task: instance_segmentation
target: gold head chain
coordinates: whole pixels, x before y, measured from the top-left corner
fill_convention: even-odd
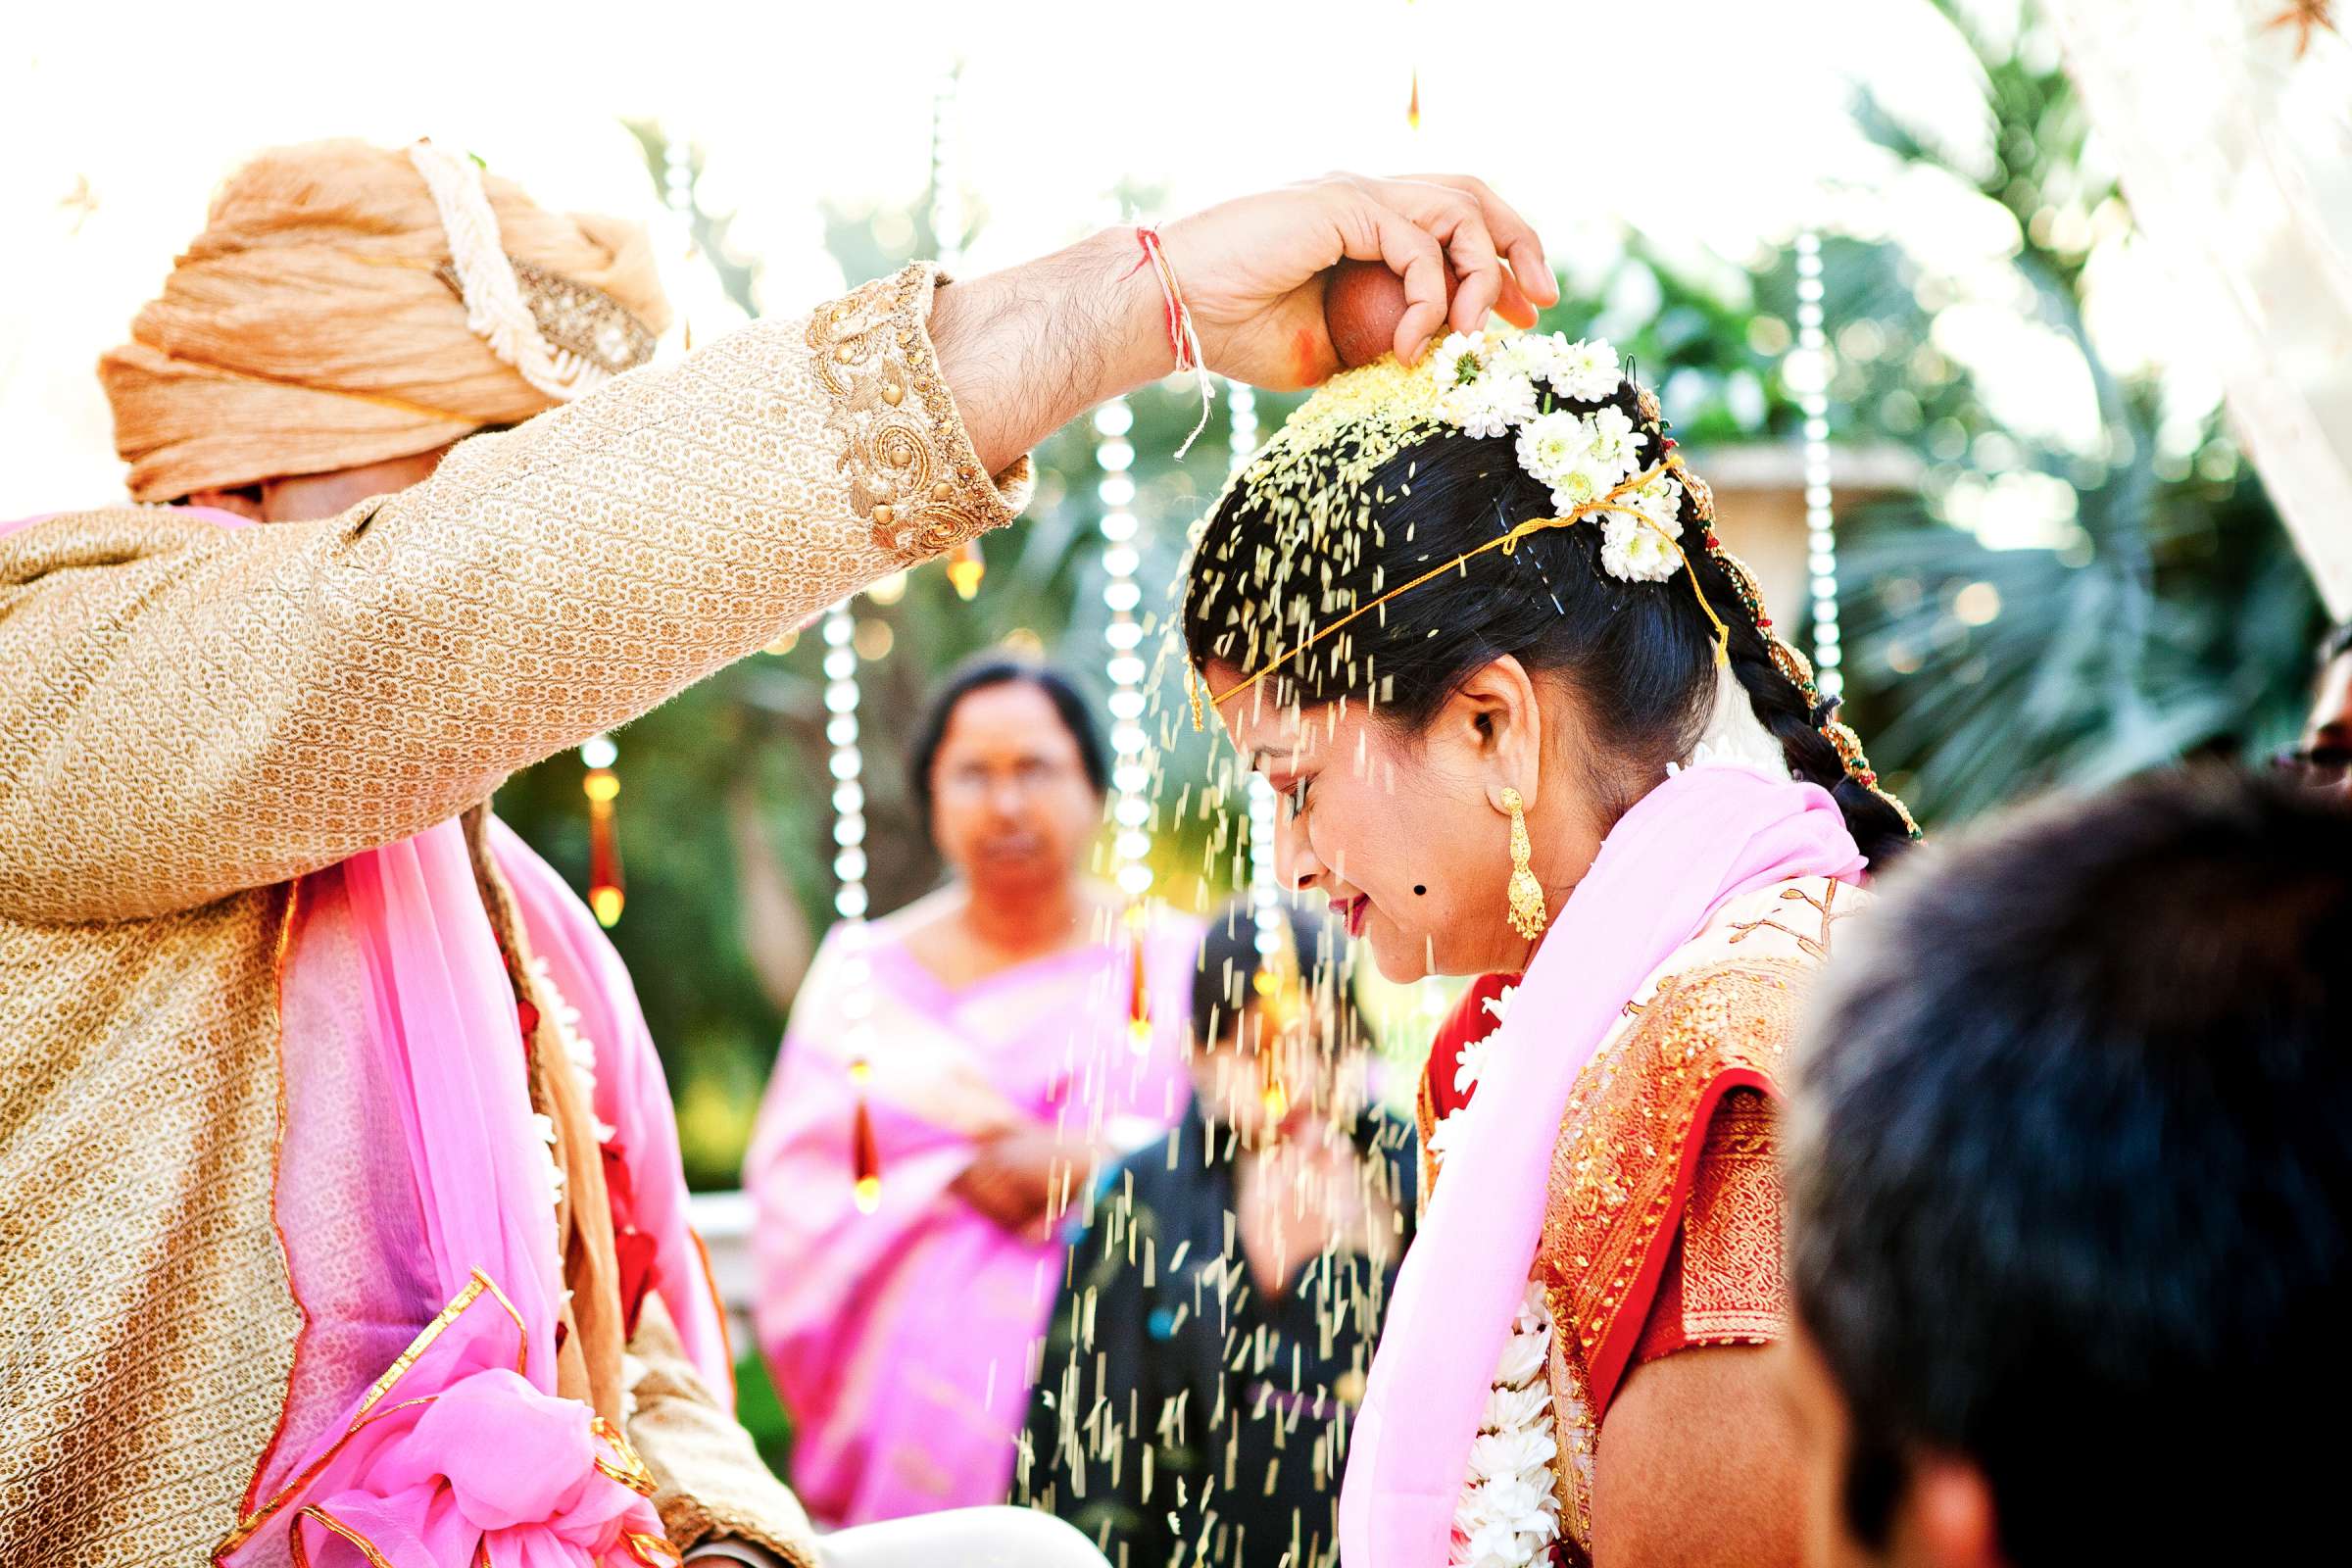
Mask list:
[[[1530,518],[1492,540],[1415,577],[1352,611],[1293,647],[1279,651],[1267,663],[1207,702],[1214,708],[1250,689],[1355,619],[1491,551],[1513,554],[1519,542],[1536,532],[1574,525],[1669,470],[1679,475],[1692,496],[1706,550],[1724,564],[1750,621],[1756,625],[1778,669],[1798,688],[1812,711],[1818,710],[1822,696],[1808,661],[1774,632],[1753,578],[1743,563],[1721,550],[1714,531],[1711,495],[1704,483],[1687,470],[1679,452],[1669,450],[1659,463],[1618,484],[1603,495],[1558,515]],[[1924,836],[1902,801],[1883,787],[1855,732],[1840,721],[1816,726],[1837,753],[1843,772],[1893,808],[1912,840]],[[1717,667],[1729,666],[1728,629],[1696,582],[1689,557],[1677,537],[1639,511],[1628,513],[1672,547],[1714,632]],[[1203,689],[1189,659],[1184,672],[1194,731],[1204,729]]]
[[[1288,661],[1298,657],[1364,614],[1375,612],[1400,596],[1463,566],[1474,558],[1498,549],[1507,556],[1514,554],[1519,542],[1537,532],[1571,526],[1591,514],[1609,510],[1620,497],[1639,490],[1669,470],[1690,480],[1679,453],[1670,451],[1658,464],[1620,482],[1604,494],[1562,514],[1530,518],[1480,546],[1423,573],[1348,612],[1292,648],[1278,652],[1264,666],[1207,702],[1210,707],[1221,708],[1226,701],[1259,684]],[[1688,556],[1676,536],[1640,512],[1626,514],[1658,535],[1676,554],[1700,608],[1713,627],[1718,667],[1728,666],[1728,630],[1695,581]],[[1205,727],[1200,686],[1188,661],[1185,680],[1196,732]]]

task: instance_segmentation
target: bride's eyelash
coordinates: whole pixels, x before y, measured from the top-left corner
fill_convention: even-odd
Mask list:
[[[1308,804],[1309,780],[1302,778],[1294,783],[1289,790],[1291,809],[1294,815],[1303,813]]]

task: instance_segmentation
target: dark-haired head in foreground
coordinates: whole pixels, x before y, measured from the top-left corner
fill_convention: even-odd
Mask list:
[[[2050,1565],[2205,1558],[2253,1562],[2330,1524],[2352,1368],[2341,1340],[2352,1313],[2352,812],[2324,793],[2220,775],[2161,777],[2029,814],[1944,853],[1857,926],[1812,1020],[1789,1113],[1791,1286],[1799,1327],[1792,1369],[1809,1444],[1818,1562]]]

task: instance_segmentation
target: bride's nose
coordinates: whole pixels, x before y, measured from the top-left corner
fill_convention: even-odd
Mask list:
[[[1302,817],[1286,812],[1276,839],[1275,868],[1278,879],[1295,893],[1306,893],[1317,887],[1328,869],[1317,856],[1309,839]]]

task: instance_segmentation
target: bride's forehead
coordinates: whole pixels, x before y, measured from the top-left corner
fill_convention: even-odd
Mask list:
[[[1269,755],[1279,761],[1295,755],[1304,756],[1329,747],[1347,722],[1348,705],[1334,702],[1307,708],[1295,704],[1277,704],[1271,701],[1254,702],[1246,698],[1233,704],[1227,714],[1228,729],[1238,749],[1250,760]]]

